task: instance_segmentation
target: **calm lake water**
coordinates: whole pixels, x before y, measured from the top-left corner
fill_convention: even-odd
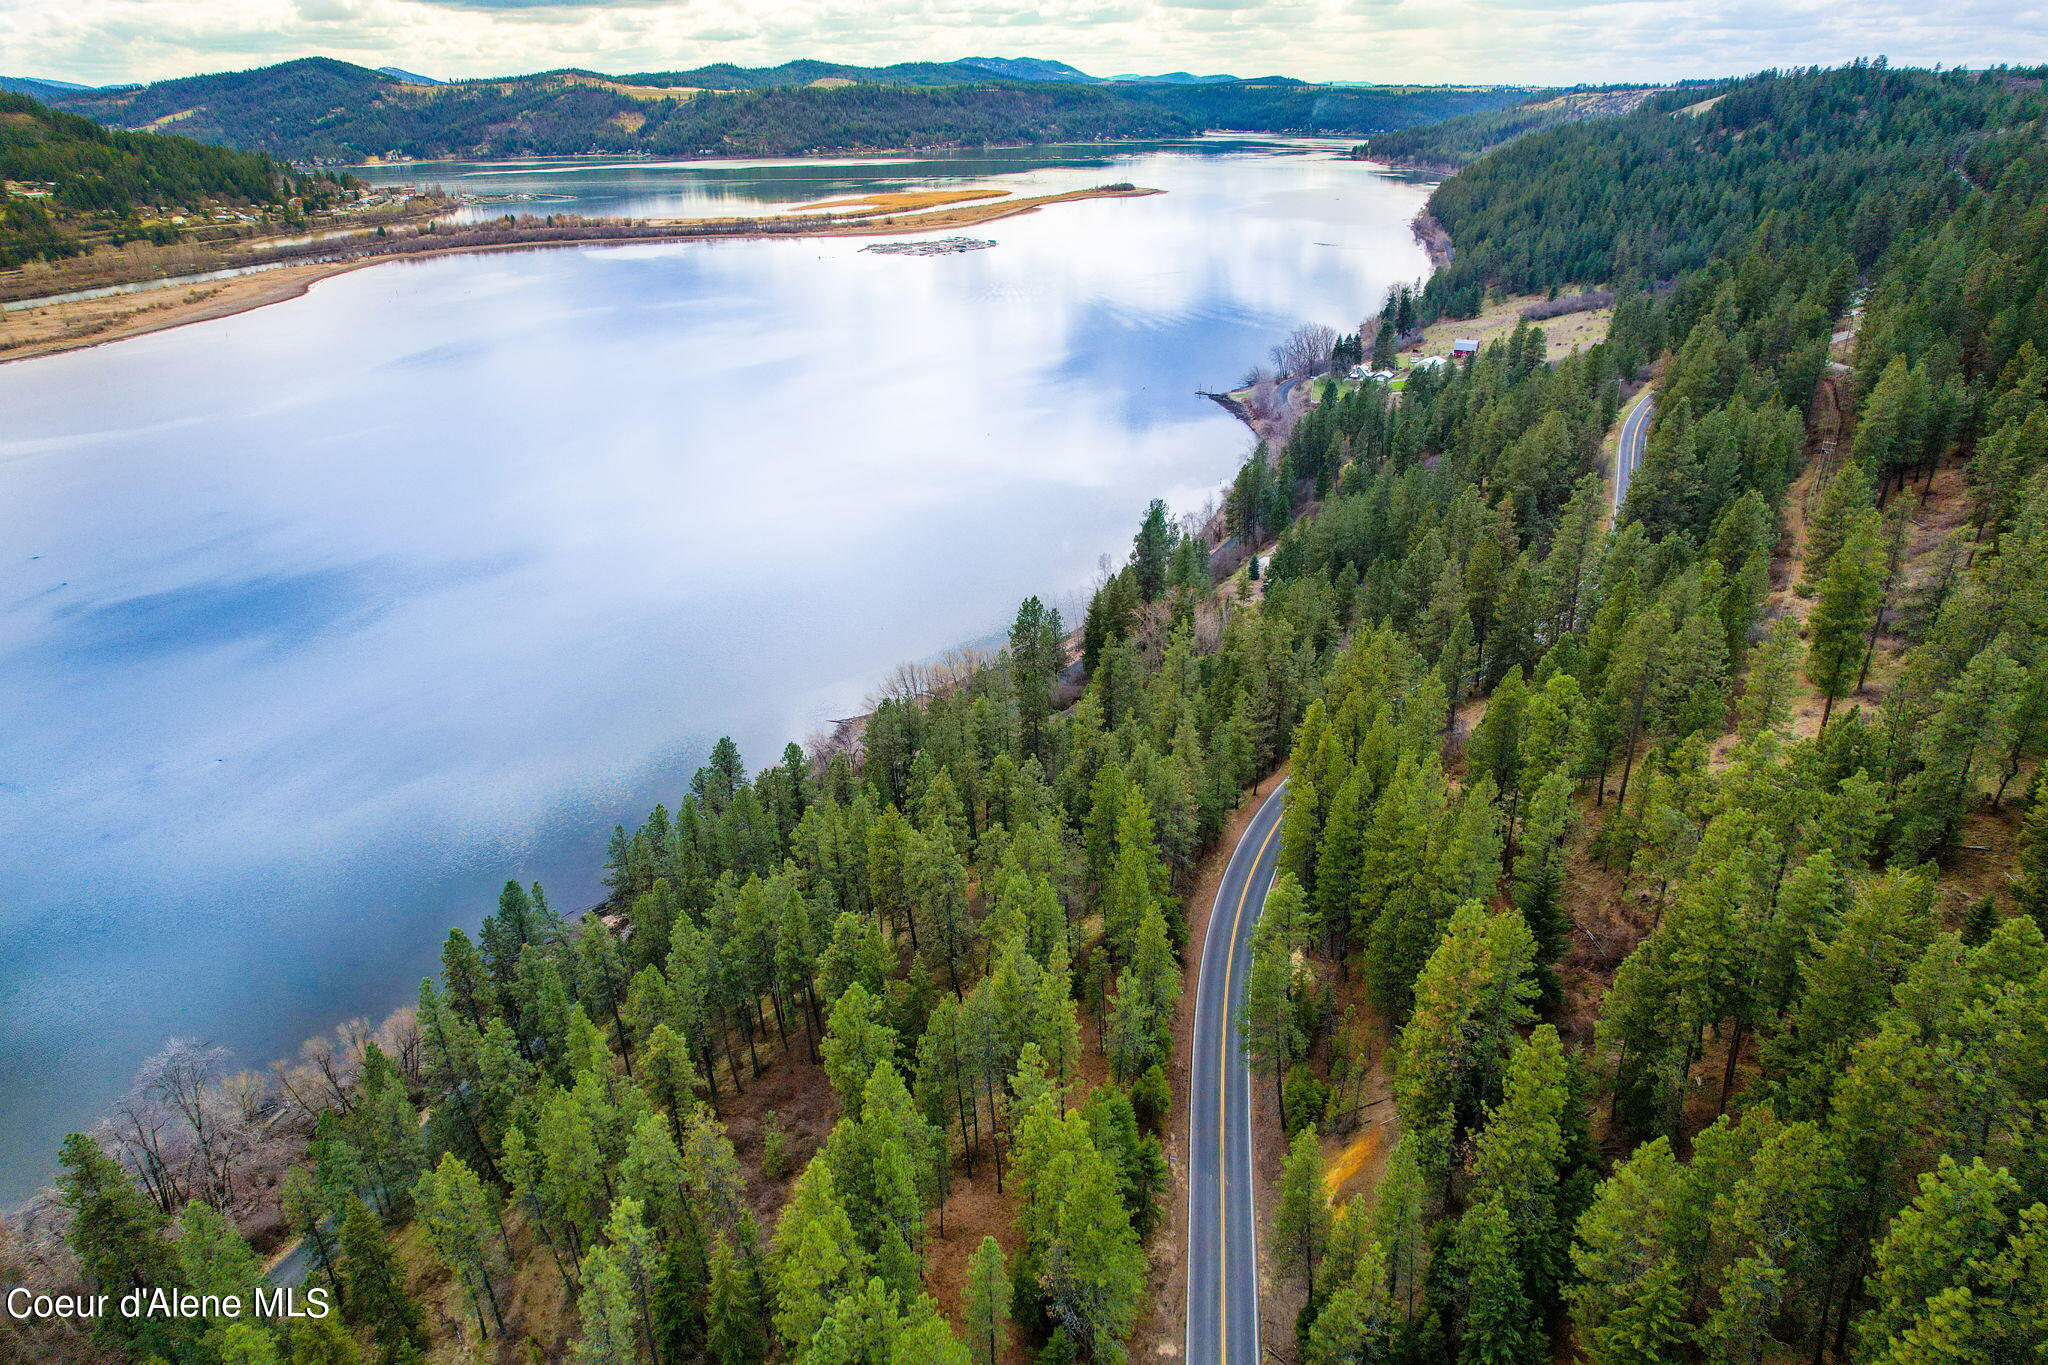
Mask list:
[[[9,531],[0,609],[0,1034],[0,1205],[47,1178],[57,1142],[120,1095],[138,1063],[172,1034],[218,1041],[257,1068],[350,1015],[378,1016],[412,995],[450,924],[474,925],[506,878],[541,879],[566,911],[596,899],[605,834],[677,792],[717,735],[733,734],[754,766],[858,705],[891,666],[997,631],[1029,592],[1057,598],[1083,589],[1104,553],[1122,553],[1149,497],[1198,508],[1236,468],[1248,436],[1196,390],[1229,385],[1300,319],[1350,326],[1427,265],[1406,228],[1427,188],[1336,157],[1333,143],[1203,143],[856,162],[401,167],[377,173],[488,192],[555,195],[558,212],[753,212],[858,190],[987,182],[1026,193],[1124,179],[1170,192],[1141,200],[1074,204],[972,230],[997,248],[929,260],[860,254],[858,239],[580,249],[384,265],[319,284],[308,297],[238,317],[0,369],[0,497]]]

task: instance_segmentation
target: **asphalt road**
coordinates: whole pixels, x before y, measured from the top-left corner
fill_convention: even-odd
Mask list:
[[[1655,404],[1654,391],[1646,389],[1624,419],[1619,439],[1616,472],[1614,483],[1614,509],[1618,513],[1625,501],[1629,484],[1642,459]]]
[[[1212,909],[1198,973],[1192,1046],[1188,1162],[1189,1238],[1185,1352],[1188,1365],[1257,1365],[1259,1358],[1258,1259],[1249,1073],[1238,1030],[1253,930],[1276,871],[1284,783],[1259,808],[1229,859]]]

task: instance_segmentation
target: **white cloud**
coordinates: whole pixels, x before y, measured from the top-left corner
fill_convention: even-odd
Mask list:
[[[505,74],[573,63],[621,71],[670,69],[720,61],[757,65],[807,56],[868,64],[986,54],[1056,58],[1096,72],[1191,70],[1389,81],[1606,81],[1725,74],[1883,53],[1900,63],[1982,64],[2048,59],[2048,6],[1969,0],[1929,7],[1920,0],[1204,0],[544,0],[0,0],[0,50],[5,72],[97,83],[192,74],[316,54],[449,76]]]

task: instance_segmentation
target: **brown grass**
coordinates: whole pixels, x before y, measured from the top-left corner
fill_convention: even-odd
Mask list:
[[[836,211],[843,217],[849,212],[864,213],[888,213],[932,209],[960,203],[1009,197],[1009,190],[984,190],[879,192],[827,200],[805,205],[798,212]]]
[[[1439,320],[1424,328],[1421,341],[1403,353],[1411,357],[1439,355],[1448,357],[1454,340],[1465,338],[1476,340],[1482,346],[1511,334],[1521,324],[1521,309],[1544,300],[1539,294],[1508,296],[1490,303],[1475,317],[1462,320]],[[1612,318],[1611,306],[1542,320],[1534,324],[1545,332],[1548,359],[1553,361],[1604,339]]]

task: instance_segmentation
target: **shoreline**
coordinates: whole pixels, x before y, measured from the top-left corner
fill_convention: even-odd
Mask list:
[[[405,239],[405,244],[422,243],[417,249],[390,249],[348,257],[279,264],[213,283],[192,278],[189,292],[178,296],[179,280],[166,280],[148,290],[15,309],[0,319],[0,364],[78,351],[193,324],[212,321],[304,296],[315,283],[360,269],[402,261],[451,256],[578,247],[833,237],[890,236],[960,229],[1031,213],[1049,205],[1089,200],[1145,197],[1165,192],[1157,189],[1097,187],[1015,199],[944,204],[919,212],[834,218],[782,231],[762,230],[756,220],[725,219],[637,220],[632,235],[574,235],[541,239],[431,245],[426,237]],[[172,297],[135,307],[134,300],[160,292]],[[721,222],[750,222],[749,227],[718,230]],[[16,340],[17,327],[28,333]]]
[[[245,285],[264,297],[232,301],[214,298],[191,302],[174,317],[144,322],[119,333],[78,339],[34,354],[59,354],[202,321],[214,320],[305,295],[319,281],[359,269],[405,259],[511,250],[538,250],[558,246],[625,245],[694,240],[760,240],[772,237],[886,236],[968,226],[962,221],[926,222],[914,227],[894,218],[837,222],[831,227],[791,233],[758,232],[683,236],[549,241],[449,247],[342,262],[308,262],[219,282],[222,291]],[[1131,198],[1166,193],[1161,189],[1137,187],[1129,189],[1089,189],[1031,198],[942,207],[936,213],[981,212],[978,222],[1023,215],[1053,203],[1100,198]],[[861,713],[837,720],[815,737],[835,749],[856,740],[872,710],[864,701]],[[26,1217],[46,1196],[51,1184],[45,1179],[11,1207],[0,1203],[0,1226]],[[1066,663],[1060,679],[1067,686],[1079,662],[1079,619],[1060,639]],[[266,1277],[293,1254],[298,1239],[289,1237],[261,1252]],[[1199,395],[1230,411],[1236,400],[1229,395],[1197,390]],[[1255,783],[1252,795],[1260,798],[1286,769],[1282,768]],[[409,1007],[402,1001],[374,1026],[379,1030]],[[601,915],[613,904],[608,896],[581,913]],[[34,355],[0,353],[0,364]],[[945,657],[972,650],[973,646],[958,646],[942,652]],[[601,847],[601,832],[592,833],[592,850]],[[1226,477],[1215,488],[1226,494],[1231,481]],[[931,665],[936,668],[951,660],[949,656]],[[954,685],[940,680],[936,689]],[[917,215],[927,221],[936,214]]]

